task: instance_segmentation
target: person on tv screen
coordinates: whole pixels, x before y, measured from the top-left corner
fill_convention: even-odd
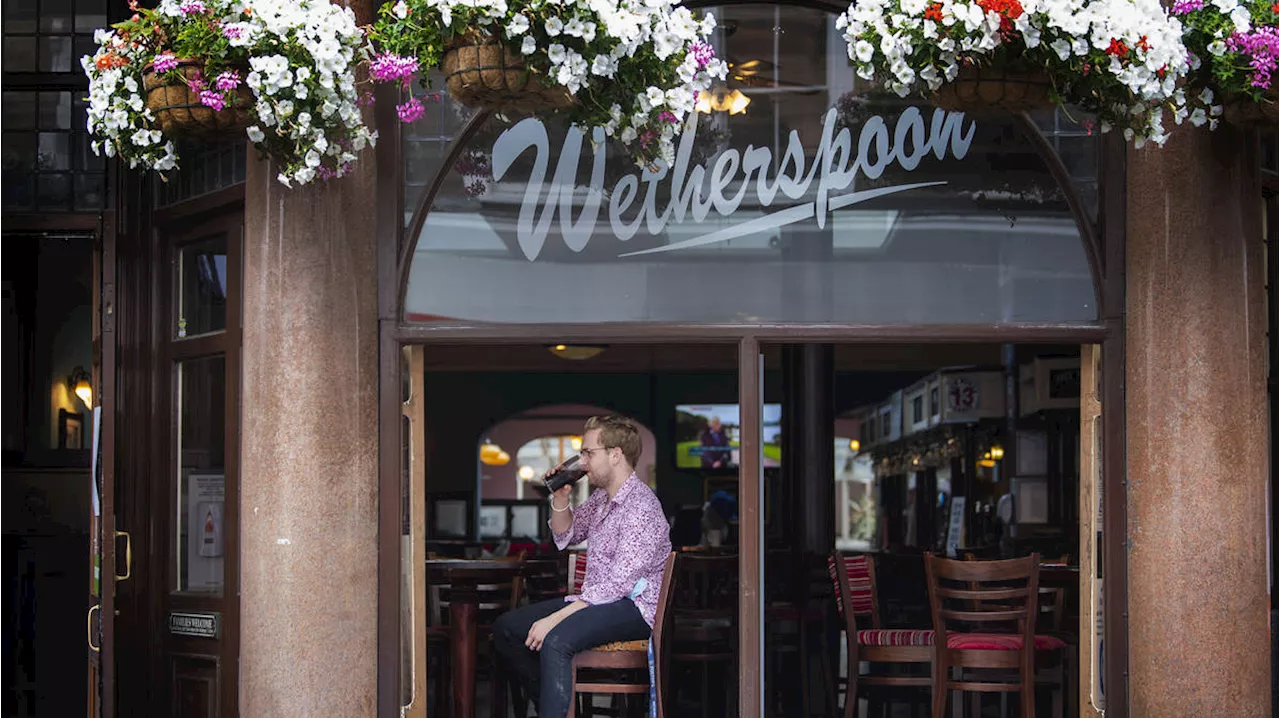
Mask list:
[[[721,419],[717,416],[712,416],[700,436],[700,444],[703,448],[701,452],[701,466],[705,469],[716,469],[729,467],[730,458],[729,439],[722,427]],[[722,451],[713,447],[725,447]]]

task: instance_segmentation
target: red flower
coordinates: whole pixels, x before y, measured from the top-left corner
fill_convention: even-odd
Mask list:
[[[989,12],[995,12],[1001,16],[1001,33],[1007,41],[1014,32],[1013,20],[1019,17],[1024,13],[1024,9],[1018,0],[977,0],[980,7]]]
[[[1136,44],[1137,48],[1145,52],[1150,50],[1150,46],[1147,39],[1147,35],[1142,35],[1138,43]]]
[[[95,59],[95,65],[98,70],[104,70],[123,67],[129,63],[124,57],[118,55],[113,52],[109,52]]]
[[[1110,42],[1108,49],[1106,50],[1106,54],[1118,57],[1123,57],[1128,55],[1129,49],[1123,42],[1117,39],[1113,38]]]
[[[943,21],[942,7],[940,3],[934,2],[928,7],[924,13],[925,19],[932,20],[939,23]]]

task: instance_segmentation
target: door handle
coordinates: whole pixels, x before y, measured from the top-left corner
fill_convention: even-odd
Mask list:
[[[122,536],[126,539],[125,548],[125,564],[126,570],[123,575],[115,574],[115,581],[119,582],[130,578],[132,570],[132,554],[131,537],[129,532],[116,530],[113,534],[117,539]]]
[[[100,645],[95,646],[93,640],[94,636],[93,625],[93,616],[95,612],[100,612],[101,604],[93,605],[88,611],[87,616],[87,643],[90,650],[94,652],[100,652]]]

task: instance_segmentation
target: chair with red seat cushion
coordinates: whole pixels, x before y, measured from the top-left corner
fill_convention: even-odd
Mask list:
[[[925,564],[935,636],[946,636],[945,641],[937,640],[933,679],[933,718],[943,718],[950,691],[1019,693],[1022,716],[1035,716],[1036,668],[1041,654],[1059,656],[1066,644],[1056,637],[1036,634],[1036,619],[1040,612],[1038,583],[1039,559],[1037,554],[1018,559],[981,561],[956,561],[942,558],[926,553]],[[1055,704],[1055,714],[1059,711],[1061,703],[1059,699]]]
[[[885,629],[880,627],[880,616],[877,598],[874,559],[866,555],[847,556],[835,551],[828,559],[828,571],[835,587],[837,606],[845,621],[847,662],[849,676],[846,682],[844,717],[851,718],[856,715],[860,687],[931,687],[932,679],[922,670],[919,675],[886,675],[876,673],[877,668],[908,665],[927,667],[932,661],[934,634],[932,629]],[[868,672],[864,675],[859,668],[862,661],[869,664]],[[869,628],[858,629],[860,618]]]

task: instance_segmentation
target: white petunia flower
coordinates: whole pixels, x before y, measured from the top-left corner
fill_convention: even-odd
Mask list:
[[[528,18],[522,14],[516,14],[506,28],[507,36],[512,37],[518,36],[524,33],[529,29],[530,25]]]

